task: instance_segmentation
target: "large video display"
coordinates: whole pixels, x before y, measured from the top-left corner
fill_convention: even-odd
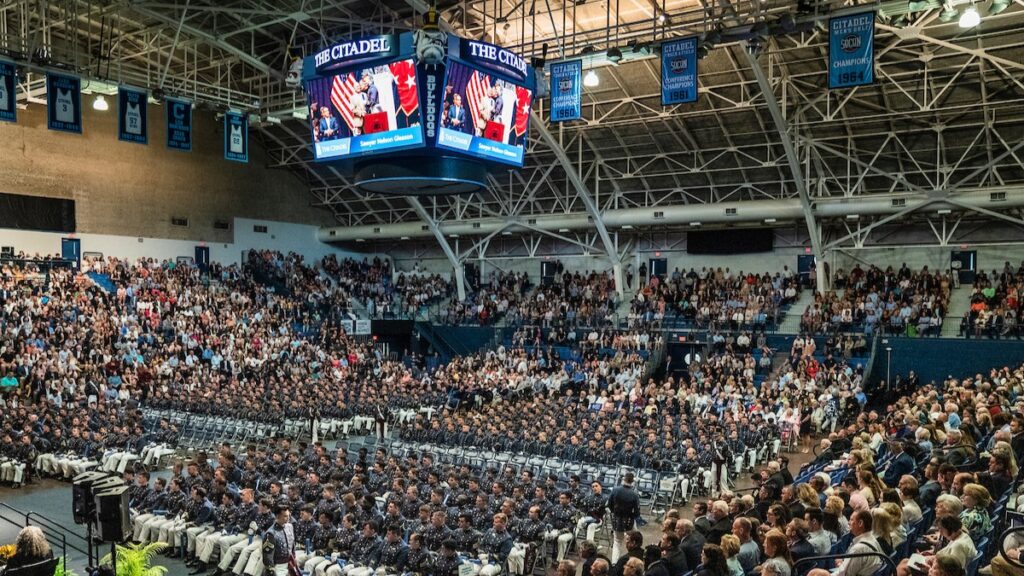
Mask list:
[[[403,59],[389,63],[348,70],[339,74],[311,79],[306,84],[309,108],[309,120],[313,138],[315,159],[341,159],[423,146],[418,90],[416,82],[416,67],[412,59]]]
[[[527,139],[531,104],[533,94],[530,89],[505,80],[459,62],[451,61],[448,66],[437,143],[438,147],[459,151],[493,161],[522,166]]]

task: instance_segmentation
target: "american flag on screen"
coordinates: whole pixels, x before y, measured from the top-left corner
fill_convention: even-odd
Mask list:
[[[350,131],[354,131],[354,117],[350,105],[353,96],[357,91],[358,82],[353,74],[348,74],[335,76],[332,83],[331,97],[331,103],[344,119],[348,126]]]
[[[472,113],[474,125],[478,129],[482,130],[486,128],[486,120],[483,125],[479,125],[480,103],[487,95],[488,90],[491,86],[489,76],[482,74],[478,71],[474,71],[467,85],[466,92],[467,101],[469,109]]]

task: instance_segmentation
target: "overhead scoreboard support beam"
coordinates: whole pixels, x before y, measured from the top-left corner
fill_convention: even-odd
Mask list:
[[[619,296],[623,297],[624,283],[622,265],[617,253],[617,249],[608,232],[600,212],[589,190],[563,148],[545,124],[543,118],[535,110],[531,110],[531,123],[540,135],[545,144],[550,148],[565,171],[567,176],[583,203],[602,241],[605,253],[612,268],[614,276],[616,291]]]
[[[757,59],[748,48],[748,44],[745,40],[742,52],[750,66],[763,96],[784,149],[787,162],[793,177],[798,194],[812,246],[812,250],[816,260],[816,283],[819,293],[828,289],[824,265],[825,261],[821,243],[821,233],[810,204],[807,182],[798,153],[789,132],[789,126],[783,114],[778,100],[765,72]]]
[[[453,267],[453,272],[456,283],[458,298],[460,302],[465,301],[466,297],[465,284],[465,275],[462,262],[455,253],[445,238],[436,221],[427,212],[425,208],[416,196],[407,196],[406,199],[423,222],[427,224],[433,234]]]

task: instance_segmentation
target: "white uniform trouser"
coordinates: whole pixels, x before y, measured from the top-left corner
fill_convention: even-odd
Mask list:
[[[213,551],[217,546],[219,538],[224,535],[222,531],[215,531],[199,535],[196,540],[196,555],[199,560],[205,563],[208,563]]]
[[[601,527],[601,522],[594,518],[586,515],[577,522],[576,535],[579,539],[581,536],[584,540],[593,541],[597,531]]]
[[[304,571],[308,574],[316,576],[325,576],[326,569],[331,565],[336,563],[329,557],[314,555],[306,560],[302,567]]]
[[[143,449],[142,454],[143,464],[147,467],[154,463],[158,462],[164,456],[175,453],[175,449],[163,444],[156,445],[150,445]]]
[[[734,473],[737,477],[741,474],[743,466],[744,458],[745,453],[735,456],[734,457]]]
[[[185,546],[185,551],[191,554],[195,554],[197,549],[197,544],[198,538],[203,537],[210,533],[212,527],[208,525],[203,525],[185,528],[185,535],[186,539]]]
[[[232,571],[235,574],[240,574],[244,571],[254,552],[260,549],[262,545],[262,538],[258,536],[254,536],[251,543],[247,538],[240,541],[231,546],[228,554],[223,555],[219,566],[222,570],[227,571],[232,559],[235,559]]]
[[[56,455],[51,453],[46,454],[40,454],[38,455],[34,464],[36,470],[42,473],[49,474],[53,474],[59,471],[59,468]]]
[[[545,542],[557,541],[557,552],[556,559],[559,561],[563,560],[565,556],[569,546],[573,539],[573,535],[571,531],[563,531],[556,529],[545,532]]]
[[[613,565],[626,549],[625,543],[626,531],[613,531],[613,541],[611,561]]]
[[[141,541],[141,534],[145,523],[155,517],[155,515],[151,513],[147,513],[143,514],[139,514],[132,519],[133,529],[133,540],[137,541]]]
[[[680,492],[684,501],[684,502],[689,500],[691,495],[691,491],[692,485],[691,481],[689,477],[685,477],[680,480]]]
[[[270,569],[270,573],[274,576],[288,576],[288,564],[279,564],[274,566]]]
[[[63,458],[58,458],[58,462],[65,478],[70,479],[90,469],[99,465],[99,462],[83,458],[79,458],[73,455]]]
[[[158,538],[160,531],[170,526],[174,523],[174,519],[167,519],[166,517],[158,515],[144,523],[140,535],[140,541],[147,542],[152,542]]]
[[[221,560],[222,570],[227,570],[235,556],[247,543],[248,535],[244,533],[227,536],[221,536],[217,541]],[[242,546],[235,546],[242,542]]]
[[[528,547],[526,543],[515,542],[512,549],[510,550],[507,562],[508,562],[509,569],[512,574],[523,575],[525,571],[525,559]]]
[[[714,463],[712,466],[712,473],[711,480],[716,492],[720,492],[728,489],[728,467],[727,463]],[[717,486],[714,484],[717,480]]]
[[[159,541],[164,543],[171,547],[177,547],[181,545],[181,534],[187,524],[186,520],[183,518],[177,518],[172,523],[161,528],[159,535]]]
[[[713,486],[713,478],[712,471],[704,468],[699,468],[699,474],[702,480],[702,487],[707,490],[711,490]]]
[[[263,576],[264,572],[264,563],[261,549],[257,549],[250,554],[246,563],[243,569],[235,573],[240,574],[244,574],[250,576]]]
[[[7,482],[21,483],[23,479],[26,464],[15,460],[8,460],[0,464],[0,480]]]
[[[757,450],[753,448],[748,448],[746,452],[748,459],[748,468],[753,469],[756,465],[758,454]]]

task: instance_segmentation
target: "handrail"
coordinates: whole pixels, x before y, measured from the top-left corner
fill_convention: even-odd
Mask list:
[[[1018,533],[1024,533],[1024,526],[1019,526],[1017,527],[1009,528],[1003,531],[999,538],[998,554],[1006,561],[1013,566],[1024,569],[1024,564],[1018,559],[1015,560],[1007,555],[1005,549],[1005,542],[1007,541],[1007,537],[1011,534]]]
[[[896,564],[889,556],[879,552],[860,552],[858,553],[850,553],[805,557],[795,562],[793,566],[793,572],[798,573],[796,567],[802,564],[812,562],[817,563],[822,561],[854,558],[875,557],[882,559],[883,563],[888,565],[894,574],[896,570]]]
[[[0,519],[14,525],[21,525],[25,527],[33,524],[42,530],[47,539],[59,540],[62,555],[66,557],[67,550],[70,549],[87,556],[89,552],[78,545],[67,543],[69,535],[82,541],[88,549],[88,540],[84,537],[55,522],[36,512],[24,512],[4,503],[0,503],[0,510],[8,510],[24,519],[23,523],[9,518],[0,513]]]

